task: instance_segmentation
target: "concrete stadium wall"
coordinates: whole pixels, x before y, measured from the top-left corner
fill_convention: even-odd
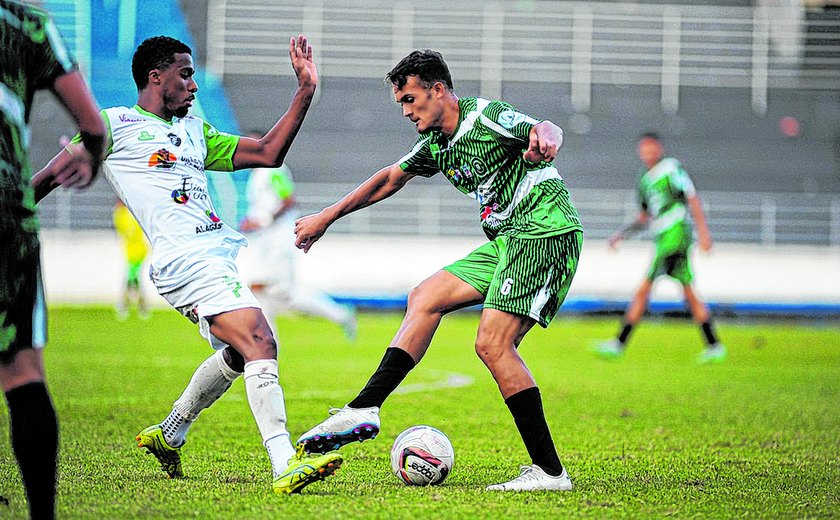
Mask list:
[[[445,265],[463,256],[482,243],[481,239],[328,235],[306,255],[297,255],[297,276],[299,283],[340,296],[403,296],[415,285]],[[695,254],[694,263],[698,290],[707,301],[723,303],[819,304],[840,305],[840,252],[835,249],[786,246],[768,247],[720,243],[710,255]],[[123,259],[115,233],[104,231],[63,231],[47,230],[42,233],[44,277],[48,301],[52,303],[111,303],[117,300],[123,280]],[[569,301],[584,299],[627,300],[646,270],[653,251],[647,242],[630,241],[617,253],[611,252],[603,241],[590,240],[585,243],[578,273],[569,296]],[[674,282],[662,280],[655,287],[654,300],[672,301],[680,299],[680,290]],[[154,304],[166,305],[147,282],[146,290]]]

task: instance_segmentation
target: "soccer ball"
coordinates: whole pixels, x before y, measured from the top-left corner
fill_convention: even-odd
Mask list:
[[[402,432],[395,440],[392,447],[390,456],[392,469],[395,474],[404,484],[423,486],[441,484],[454,467],[454,452],[451,442],[442,432],[430,426],[421,425],[412,427]]]

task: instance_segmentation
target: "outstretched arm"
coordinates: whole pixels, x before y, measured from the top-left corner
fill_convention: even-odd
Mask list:
[[[616,249],[620,241],[621,241],[642,229],[647,225],[650,216],[644,211],[640,211],[632,222],[622,228],[608,239],[608,244],[610,248]]]
[[[702,250],[707,252],[711,250],[712,246],[712,241],[705,216],[699,196],[695,194],[687,197],[687,202],[695,224],[697,231],[699,245]]]
[[[543,121],[533,126],[529,133],[529,146],[523,156],[527,161],[535,163],[543,161],[553,161],[557,153],[563,142],[563,130],[549,121]]]
[[[75,121],[80,133],[81,141],[69,145],[51,160],[44,169],[35,174],[31,180],[35,193],[36,203],[58,186],[85,188],[93,181],[99,170],[106,140],[106,129],[93,96],[78,71],[73,71],[57,78],[51,89]]]
[[[269,131],[266,135],[259,139],[242,137],[233,156],[234,169],[261,167],[279,167],[284,161],[286,155],[300,127],[309,108],[318,83],[317,69],[312,58],[312,49],[304,35],[299,36],[290,40],[289,53],[291,62],[298,80],[298,87],[288,109]]]
[[[307,252],[317,240],[321,238],[329,226],[341,217],[385,199],[400,190],[413,176],[404,172],[398,163],[380,170],[354,190],[332,205],[315,214],[306,216],[297,220],[295,226],[296,241],[295,246]]]

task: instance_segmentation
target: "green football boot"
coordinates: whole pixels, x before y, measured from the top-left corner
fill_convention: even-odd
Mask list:
[[[299,447],[296,456],[289,460],[289,466],[282,474],[274,478],[273,487],[275,493],[280,494],[300,493],[303,488],[310,484],[324,479],[337,471],[343,461],[342,457],[336,452],[331,452],[321,455],[306,455],[301,446]]]
[[[145,448],[156,457],[162,468],[170,478],[179,478],[183,477],[183,473],[181,461],[179,453],[180,447],[176,448],[171,448],[164,438],[160,425],[154,425],[146,428],[137,435],[138,447]]]

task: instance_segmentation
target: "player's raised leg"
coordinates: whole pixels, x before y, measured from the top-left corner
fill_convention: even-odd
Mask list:
[[[380,432],[379,409],[387,398],[397,387],[424,355],[443,316],[449,312],[481,302],[483,298],[481,293],[469,284],[447,271],[441,270],[413,289],[409,295],[406,314],[399,329],[385,353],[379,366],[356,398],[343,408],[331,410],[331,416],[302,435],[297,442],[309,453],[321,453],[354,442],[373,438]]]
[[[270,460],[274,476],[273,490],[278,493],[288,493],[299,492],[303,487],[333,474],[341,464],[342,458],[336,453],[328,453],[319,457],[305,457],[292,446],[286,426],[286,415],[283,391],[279,384],[276,343],[270,327],[261,311],[255,308],[245,308],[219,314],[210,319],[210,331],[216,338],[231,345],[244,359],[244,374],[247,397]]]
[[[700,363],[719,363],[724,361],[727,356],[727,351],[724,345],[720,342],[715,330],[711,314],[708,308],[700,299],[690,284],[684,284],[683,289],[685,300],[696,323],[700,325],[706,347],[700,354],[696,360]]]
[[[138,446],[145,448],[157,458],[163,469],[171,479],[184,476],[179,451],[186,441],[186,436],[191,426],[202,411],[210,406],[228,390],[235,379],[244,372],[244,358],[230,346],[214,353],[198,367],[179,399],[173,404],[173,408],[167,417],[159,424],[147,427],[137,435]]]

